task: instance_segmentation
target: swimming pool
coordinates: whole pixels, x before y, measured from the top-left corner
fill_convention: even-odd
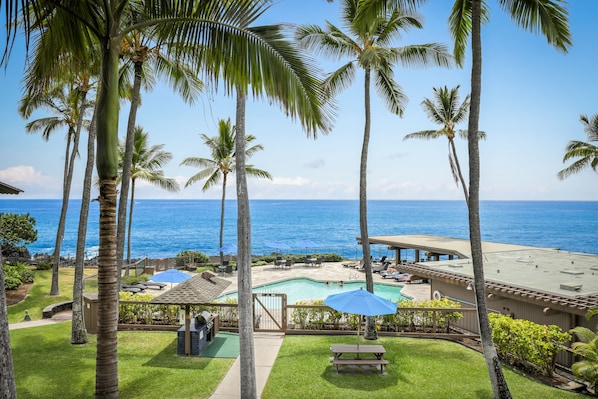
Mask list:
[[[316,281],[306,278],[297,278],[260,286],[252,288],[254,293],[283,293],[287,295],[287,304],[294,304],[300,300],[319,299],[324,299],[329,295],[361,288],[365,289],[365,282],[344,282],[340,285],[337,281],[327,282]],[[374,293],[379,296],[394,302],[403,299],[411,299],[401,294],[402,285],[396,285],[378,284],[374,283]],[[237,291],[220,297],[215,300],[220,303],[228,298],[237,298]]]

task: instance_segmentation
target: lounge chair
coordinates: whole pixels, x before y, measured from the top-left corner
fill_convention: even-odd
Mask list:
[[[389,265],[388,263],[382,263],[384,264],[373,266],[372,269],[372,273],[379,273],[383,271],[386,271]]]
[[[168,286],[167,285],[166,283],[150,281],[143,281],[138,283],[138,285],[142,285],[148,288],[152,287],[160,289],[161,289]]]
[[[381,277],[386,279],[387,278],[394,278],[399,275],[402,274],[400,271],[396,271],[396,272],[387,273],[385,274],[381,273]]]
[[[398,282],[410,282],[411,278],[411,276],[407,273],[402,273],[398,275],[393,278]]]
[[[144,292],[145,288],[145,287],[139,284],[135,285],[121,284],[120,289],[122,291],[133,293],[139,293]]]

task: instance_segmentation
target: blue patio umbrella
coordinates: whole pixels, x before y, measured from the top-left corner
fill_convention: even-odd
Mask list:
[[[173,283],[179,283],[187,280],[191,278],[192,276],[176,269],[169,269],[165,271],[154,275],[147,279],[156,282]]]
[[[306,257],[307,255],[307,249],[310,248],[318,248],[319,246],[318,244],[308,239],[306,239],[296,242],[296,246],[301,248],[305,248],[306,252]]]
[[[371,293],[367,290],[359,289],[330,295],[324,300],[324,304],[338,311],[345,313],[349,313],[368,316],[373,316],[396,313],[397,309],[397,304]],[[359,341],[361,321],[358,323],[357,344],[359,347]]]

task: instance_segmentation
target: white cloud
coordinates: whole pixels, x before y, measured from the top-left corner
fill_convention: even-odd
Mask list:
[[[50,177],[44,176],[42,172],[35,170],[35,168],[31,166],[23,165],[19,165],[0,170],[0,179],[8,183],[24,184],[29,185],[39,185],[45,181],[43,180],[51,179]]]
[[[310,184],[310,180],[302,177],[286,178],[274,177],[270,182],[271,184],[281,186],[305,186]]]
[[[326,162],[325,159],[321,158],[319,158],[312,161],[305,163],[305,167],[314,169],[318,169],[325,166]]]

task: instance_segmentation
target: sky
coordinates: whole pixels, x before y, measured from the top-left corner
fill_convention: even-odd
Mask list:
[[[597,175],[589,169],[561,181],[555,175],[566,166],[562,161],[566,144],[572,140],[588,141],[578,117],[597,114],[598,76],[594,69],[598,63],[598,26],[594,23],[598,10],[598,1],[571,0],[568,8],[573,45],[567,55],[555,49],[540,35],[520,30],[497,5],[499,1],[487,0],[491,8],[490,22],[482,28],[483,60],[480,129],[486,132],[488,138],[480,143],[481,173],[480,200],[563,200],[596,201],[598,197]],[[364,127],[363,94],[363,72],[359,71],[353,84],[338,96],[334,126],[329,133],[308,137],[298,122],[289,118],[276,106],[263,99],[250,99],[247,104],[246,129],[265,149],[250,158],[249,163],[270,173],[273,180],[248,178],[250,199],[358,199],[360,157]],[[395,78],[409,99],[402,118],[390,113],[372,88],[372,125],[368,164],[368,200],[463,200],[463,190],[455,184],[449,168],[447,140],[403,140],[404,135],[417,131],[437,128],[420,108],[423,98],[433,98],[433,88],[446,85],[450,88],[460,85],[461,100],[469,93],[471,58],[469,51],[463,68],[415,67],[395,66]],[[149,133],[150,144],[162,144],[174,157],[164,168],[165,176],[177,179],[181,188],[177,193],[170,193],[141,181],[137,182],[135,198],[196,199],[221,199],[221,184],[202,193],[202,182],[184,188],[186,182],[198,169],[179,165],[184,158],[211,156],[199,135],[216,136],[219,119],[234,118],[235,98],[209,89],[193,105],[186,104],[165,83],[158,83],[152,92],[144,92],[136,123]],[[46,110],[38,111],[27,121],[16,112],[21,95],[24,64],[22,46],[17,46],[6,69],[0,70],[0,181],[24,189],[19,198],[61,198],[66,131],[56,131],[46,143],[39,133],[27,134],[24,127],[29,121],[50,115]],[[340,27],[340,3],[323,0],[282,0],[275,3],[259,20],[260,24],[282,23],[323,25],[327,20]],[[419,10],[424,29],[405,32],[395,46],[429,43],[444,43],[450,51],[452,44],[447,22],[451,1],[433,0]],[[70,198],[81,198],[85,157],[77,159]],[[349,60],[317,59],[323,72],[330,72]],[[461,164],[467,177],[467,143],[459,138],[456,143]],[[121,104],[120,136],[124,137],[129,106]],[[234,179],[229,179],[227,198],[235,198]],[[86,140],[81,140],[80,152],[86,154]],[[467,129],[466,121],[458,128]]]

